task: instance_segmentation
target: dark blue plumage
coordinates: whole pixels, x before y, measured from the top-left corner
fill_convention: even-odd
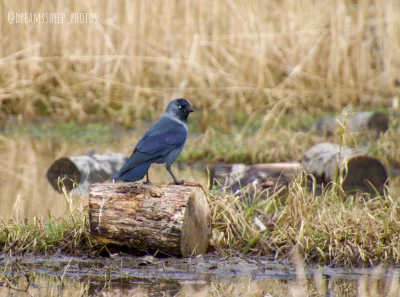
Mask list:
[[[176,184],[182,184],[183,182],[176,179],[170,168],[172,164],[179,155],[183,148],[187,137],[187,119],[189,115],[193,110],[186,99],[176,99],[170,102],[166,110],[159,120],[155,122],[140,140],[131,155],[118,173],[114,174],[113,179],[131,182],[142,180],[146,174],[146,183],[150,182],[148,176],[148,169],[152,163],[166,163],[166,168],[173,178]]]

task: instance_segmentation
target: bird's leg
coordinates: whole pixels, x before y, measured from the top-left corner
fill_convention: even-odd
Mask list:
[[[144,184],[151,184],[150,179],[149,181],[148,171],[146,174],[146,182],[145,180]]]
[[[170,166],[168,166],[166,167],[168,171],[171,175],[173,177],[174,181],[175,184],[180,185],[184,184],[184,180],[180,180],[180,181],[176,179],[176,178],[172,172]]]

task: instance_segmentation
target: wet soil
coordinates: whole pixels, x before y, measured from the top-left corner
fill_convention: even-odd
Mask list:
[[[361,277],[376,274],[376,269],[353,269],[306,267],[296,271],[296,265],[288,260],[275,260],[270,257],[263,257],[251,256],[241,257],[237,255],[222,256],[215,253],[190,258],[158,258],[151,256],[137,257],[121,254],[116,254],[109,257],[71,257],[63,255],[49,257],[41,256],[32,256],[12,257],[3,254],[0,258],[0,269],[5,272],[2,277],[8,280],[24,279],[27,287],[32,286],[38,286],[31,274],[52,277],[57,281],[64,279],[75,282],[87,284],[86,289],[89,296],[95,295],[106,287],[120,290],[125,289],[133,290],[139,288],[145,291],[148,296],[173,296],[182,290],[182,286],[189,285],[197,289],[211,283],[231,283],[246,279],[254,282],[273,279],[286,280],[299,278],[299,271],[304,271],[303,277],[307,279],[313,279],[317,274],[326,281],[341,280],[348,282],[355,282]],[[391,273],[399,273],[398,271],[380,269],[379,277],[384,278]],[[16,287],[12,289],[25,290]]]

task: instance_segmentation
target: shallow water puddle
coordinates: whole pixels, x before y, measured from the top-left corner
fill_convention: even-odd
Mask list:
[[[271,296],[288,296],[295,291],[305,290],[309,293],[317,293],[323,296],[357,296],[361,286],[374,287],[377,293],[383,292],[388,289],[387,280],[394,274],[398,283],[399,270],[355,269],[351,270],[337,269],[322,269],[298,267],[287,261],[276,262],[266,257],[251,257],[241,258],[237,257],[221,258],[214,254],[192,259],[165,258],[161,259],[150,256],[143,257],[115,256],[108,258],[77,258],[64,256],[51,258],[39,257],[3,258],[1,264],[1,269],[6,272],[2,276],[2,287],[0,291],[0,295],[10,293],[14,296],[156,296]]]

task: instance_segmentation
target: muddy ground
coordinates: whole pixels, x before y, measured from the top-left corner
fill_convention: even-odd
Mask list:
[[[139,286],[147,291],[148,296],[173,296],[182,290],[182,285],[191,285],[197,287],[216,282],[231,283],[245,280],[258,281],[270,279],[295,279],[301,277],[312,280],[317,274],[328,283],[330,279],[353,281],[358,279],[362,276],[376,274],[376,269],[354,269],[311,267],[300,267],[287,260],[275,260],[270,257],[247,256],[243,257],[230,255],[225,257],[212,253],[204,256],[200,256],[189,259],[172,257],[164,258],[158,258],[151,256],[137,257],[121,254],[116,254],[109,257],[71,257],[63,255],[49,257],[43,256],[32,256],[28,255],[17,257],[6,255],[1,256],[0,268],[4,271],[2,285],[10,290],[27,291],[28,286],[38,286],[32,276],[34,274],[44,275],[54,277],[60,281],[67,279],[89,284],[89,293],[100,292],[105,286],[122,288],[128,286]],[[399,273],[399,269],[386,270],[381,269],[378,276],[384,278],[387,273]],[[303,276],[298,274],[304,272]]]

